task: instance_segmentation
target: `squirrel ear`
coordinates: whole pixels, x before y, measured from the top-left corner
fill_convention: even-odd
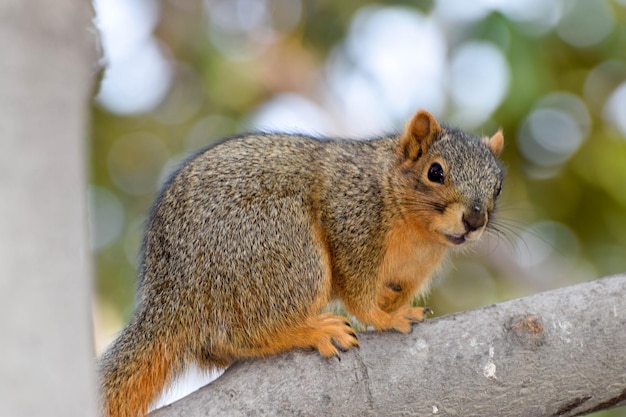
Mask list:
[[[494,155],[495,156],[499,156],[503,150],[504,144],[504,140],[502,131],[498,130],[491,138],[486,138],[488,137],[483,138],[483,142]]]
[[[428,148],[434,139],[440,132],[441,128],[434,117],[428,112],[424,110],[419,110],[412,118],[409,122],[400,138],[399,147],[402,156],[410,160],[415,161],[421,157],[423,153],[427,151]]]

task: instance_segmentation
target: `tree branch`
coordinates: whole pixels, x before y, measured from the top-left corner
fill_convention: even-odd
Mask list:
[[[626,404],[626,274],[564,288],[474,310],[430,320],[415,326],[411,335],[392,333],[360,333],[361,348],[343,353],[341,361],[323,359],[319,355],[307,352],[293,352],[267,359],[241,362],[232,366],[217,380],[175,403],[150,413],[150,417],[249,416],[269,415],[346,416],[383,415],[388,416],[575,416]]]

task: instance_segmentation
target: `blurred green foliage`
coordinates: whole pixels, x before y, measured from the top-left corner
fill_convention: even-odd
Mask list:
[[[359,68],[361,56],[350,55],[347,40],[355,30],[355,17],[390,8],[394,11],[430,19],[444,37],[446,72],[455,53],[471,42],[490,45],[502,54],[508,67],[506,91],[495,107],[480,122],[468,122],[446,83],[452,76],[442,74],[443,105],[434,110],[440,118],[479,134],[489,134],[502,127],[507,145],[502,157],[508,168],[506,186],[495,225],[500,231],[471,253],[455,254],[439,275],[427,303],[440,315],[556,287],[626,271],[626,62],[626,3],[622,1],[516,1],[518,12],[504,8],[466,5],[453,1],[313,1],[265,0],[257,21],[247,16],[251,2],[238,0],[240,21],[250,20],[249,26],[219,28],[214,13],[227,12],[221,0],[186,2],[161,1],[151,35],[171,69],[163,97],[144,110],[119,112],[99,96],[93,104],[91,146],[91,208],[96,266],[96,297],[104,317],[119,317],[113,328],[129,318],[134,302],[136,267],[145,217],[163,178],[190,152],[223,137],[254,128],[254,116],[264,103],[288,92],[308,99],[334,118],[341,118],[328,103],[321,86],[329,85],[332,57],[343,57],[349,68]],[[525,16],[541,4],[554,12],[553,18]],[[489,70],[490,62],[467,68],[469,73]],[[331,93],[341,99],[343,84],[338,82]],[[416,49],[411,52],[427,63],[431,57]],[[396,130],[402,127],[402,118],[390,116]],[[374,82],[362,85],[363,90],[379,88]],[[417,77],[409,83],[425,82]],[[458,9],[469,10],[466,17]],[[403,58],[393,64],[403,66]]]

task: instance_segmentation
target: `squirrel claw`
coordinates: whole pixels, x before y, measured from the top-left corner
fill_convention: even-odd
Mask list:
[[[427,307],[423,307],[423,311],[424,315],[433,315],[434,313],[434,312],[431,308]]]

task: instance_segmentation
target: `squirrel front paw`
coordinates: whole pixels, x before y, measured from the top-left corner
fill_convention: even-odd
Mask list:
[[[388,313],[378,308],[360,318],[357,316],[362,322],[370,324],[378,330],[394,330],[403,333],[410,333],[412,327],[412,323],[423,321],[427,315],[432,314],[432,310],[427,307],[412,307],[409,305],[403,305],[395,311]]]
[[[391,324],[391,329],[407,334],[411,332],[412,328],[412,323],[417,322],[422,322],[428,314],[432,314],[432,310],[427,307],[413,307],[406,305],[408,306],[403,306],[389,315],[392,316]]]

